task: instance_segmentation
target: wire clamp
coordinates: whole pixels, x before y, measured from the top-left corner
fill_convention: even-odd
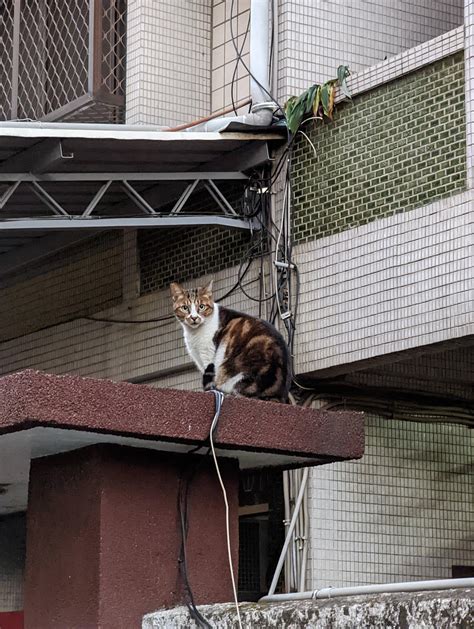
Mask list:
[[[276,260],[274,260],[274,264],[277,268],[294,269],[295,267],[296,266],[292,263],[283,262]]]

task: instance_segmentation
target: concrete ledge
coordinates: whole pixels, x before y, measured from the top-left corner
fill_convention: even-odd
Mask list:
[[[276,628],[307,629],[329,628],[334,629],[349,629],[369,627],[411,629],[467,629],[474,626],[474,589],[433,592],[392,594],[339,598],[333,600],[289,602],[278,604],[264,604],[242,603],[240,607],[243,626],[264,629]],[[143,620],[142,629],[180,629],[184,627],[195,628],[195,624],[190,618],[186,608],[180,607],[171,610],[161,611],[146,615]],[[237,626],[235,607],[230,604],[200,606],[199,609],[213,627],[221,629],[232,629]]]
[[[179,444],[199,444],[207,441],[214,412],[215,399],[212,394],[152,388],[148,386],[72,376],[58,376],[31,370],[21,372],[0,378],[0,435],[40,427],[95,432]],[[221,449],[231,450],[237,459],[239,450],[255,453],[255,467],[260,466],[258,453],[270,453],[287,455],[287,464],[314,464],[361,457],[364,451],[364,424],[362,414],[354,412],[319,411],[269,402],[254,401],[242,398],[225,398],[215,438],[216,445]]]

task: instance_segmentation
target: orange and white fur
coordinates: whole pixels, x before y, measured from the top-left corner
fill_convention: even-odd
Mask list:
[[[291,381],[288,350],[280,333],[267,322],[252,316],[229,309],[216,303],[212,298],[212,280],[207,286],[187,289],[176,283],[172,283],[170,287],[175,315],[183,330],[185,344],[188,353],[203,376],[203,389],[215,388],[225,393],[275,401],[286,402]]]

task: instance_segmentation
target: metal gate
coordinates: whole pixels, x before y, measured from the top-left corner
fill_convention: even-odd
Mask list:
[[[100,122],[122,122],[125,100],[125,66],[126,0],[70,0],[61,3],[55,0],[0,0],[0,120],[58,120]]]

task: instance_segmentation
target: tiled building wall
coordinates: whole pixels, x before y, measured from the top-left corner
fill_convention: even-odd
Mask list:
[[[473,334],[474,326],[472,295],[474,276],[472,269],[472,239],[473,221],[471,192],[466,192],[411,211],[382,219],[296,247],[294,256],[301,274],[301,294],[296,341],[297,372],[302,373],[326,369],[352,371],[350,364]]]
[[[474,0],[464,0],[464,23],[465,45],[464,51],[465,57],[465,81],[466,103],[466,111],[467,127],[466,131],[467,139],[467,184],[471,189],[474,185],[474,91],[473,87],[474,77]]]
[[[250,242],[250,234],[246,231],[232,230],[216,227],[198,227],[194,228],[170,229],[140,232],[138,236],[141,273],[140,277],[141,293],[148,293],[168,287],[171,281],[187,281],[195,279],[207,274],[213,274],[224,268],[235,265],[244,257]]]
[[[211,41],[211,2],[207,0],[128,0],[127,31],[126,123],[131,124],[148,124],[174,126],[209,114],[210,107],[210,86],[211,74],[210,63]]]
[[[282,99],[302,91],[315,82],[319,83],[335,77],[338,65],[345,64],[355,73],[459,26],[463,21],[463,0],[417,0],[413,2],[394,2],[387,0],[375,0],[365,3],[348,0],[279,0],[279,63],[278,96]]]
[[[24,335],[37,330],[95,312],[121,302],[122,296],[122,236],[120,232],[108,232],[49,257],[34,266],[32,265],[13,274],[0,278],[0,302],[6,305],[0,311],[0,341],[16,336]]]
[[[170,315],[170,320],[140,324],[127,324],[95,322],[82,318],[81,304],[76,305],[76,319],[28,334],[20,334],[22,327],[21,317],[16,317],[18,333],[10,332],[10,336],[18,337],[0,344],[0,373],[7,373],[27,368],[35,368],[56,373],[73,373],[86,376],[104,377],[118,380],[142,378],[152,374],[158,374],[151,381],[159,380],[161,373],[166,379],[168,386],[186,382],[194,382],[195,373],[189,370],[191,362],[185,351],[181,330],[173,316],[168,286],[140,296],[140,288],[136,233],[129,233],[124,240],[122,290],[123,298],[114,306],[101,309],[100,305],[94,309],[94,316],[124,320],[147,320]],[[63,276],[56,276],[52,273],[35,278],[40,287],[47,277],[50,285],[50,292],[32,291],[29,295],[29,303],[22,302],[22,308],[29,312],[40,311],[51,306],[52,296],[67,290],[68,286]],[[87,253],[85,251],[81,266],[75,269],[75,281],[82,283],[82,298],[87,301],[88,293],[95,293],[94,281],[99,281],[91,275]],[[215,280],[214,289],[217,298],[235,285],[238,267],[233,266],[212,274]],[[256,313],[259,305],[249,301],[237,290],[224,302],[228,306]],[[255,297],[258,293],[258,277],[259,265],[255,265],[246,276],[243,282],[247,291]],[[22,298],[19,294],[8,303],[12,311],[19,312],[17,302]],[[162,261],[156,260],[158,274]],[[107,282],[107,273],[105,269],[103,281]],[[106,291],[106,283],[101,290]],[[166,376],[171,372],[173,377]]]
[[[455,345],[448,350],[433,352],[387,363],[367,370],[357,371],[347,375],[345,381],[361,386],[395,389],[414,392],[423,392],[434,395],[441,394],[463,399],[470,402],[474,396],[474,345],[472,344]],[[430,404],[430,396],[426,402]]]
[[[231,35],[231,9],[235,42],[245,62],[249,67],[249,30],[250,0],[178,0],[128,0],[127,51],[127,123],[174,125],[232,106],[232,83],[235,103],[245,99],[251,94],[248,73],[242,64],[236,64],[237,56]],[[292,94],[301,92],[314,82],[322,82],[335,76],[338,64],[347,64],[354,73],[459,26],[463,20],[463,2],[459,0],[418,0],[412,3],[395,3],[384,0],[376,0],[366,5],[348,0],[278,0],[278,98],[284,101]]]
[[[309,495],[311,523],[308,578],[311,590],[331,586],[346,586],[425,579],[452,578],[452,565],[474,565],[474,548],[472,543],[474,512],[474,502],[467,497],[472,495],[472,458],[474,454],[474,444],[470,429],[457,425],[410,423],[373,417],[367,418],[365,455],[361,461],[340,463],[315,468],[310,472]]]
[[[294,177],[294,215],[295,241],[300,242],[336,233],[379,218],[410,210],[464,188],[466,184],[466,144],[464,98],[464,60],[461,52],[356,97],[352,101],[338,104],[333,123],[316,123],[305,130],[316,150],[317,158],[304,135],[299,138],[294,153],[292,169]]]
[[[9,516],[0,517],[0,612],[5,611],[18,611],[23,610],[23,580],[25,561],[26,527],[25,518],[25,514],[14,514]]]
[[[250,83],[248,73],[242,63],[237,63],[238,56],[232,41],[232,33],[237,47],[245,64],[249,67],[250,19],[250,0],[213,0],[212,19],[212,50],[211,61],[212,67],[211,90],[211,107],[213,112],[232,106],[232,98],[236,104],[250,97]],[[245,107],[237,111],[242,114],[249,109]]]
[[[152,292],[167,287],[171,281],[191,280],[206,274],[213,274],[222,269],[233,266],[244,259],[252,238],[249,230],[231,230],[214,226],[190,227],[154,230],[143,230],[138,233],[138,246],[140,270],[140,285],[142,293]],[[207,191],[199,191],[186,202],[185,212],[198,211],[203,214],[212,214],[220,210]],[[244,186],[237,182],[220,183],[219,188],[232,207],[238,212],[242,212],[242,196],[244,192]]]

